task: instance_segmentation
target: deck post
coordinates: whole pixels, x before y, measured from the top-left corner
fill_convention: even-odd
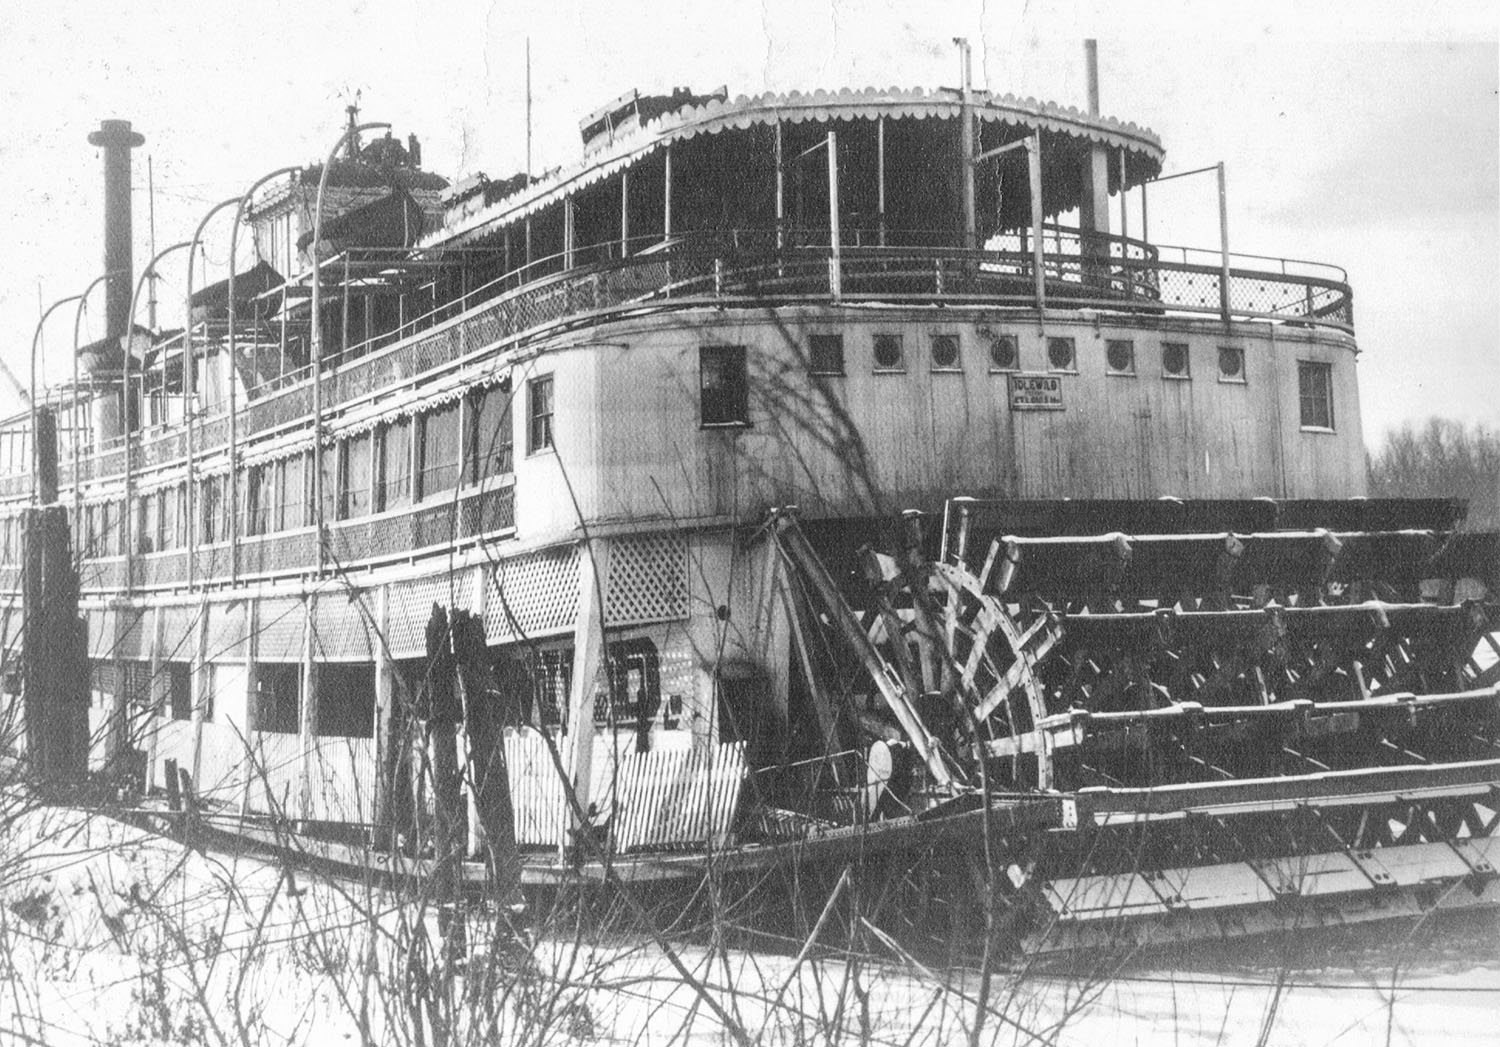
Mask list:
[[[1216,164],[1221,246],[1220,303],[1222,320],[1226,327],[1230,324],[1230,263],[1225,168],[1225,164],[1221,161]]]
[[[877,220],[878,246],[885,247],[887,243],[886,204],[885,124],[885,117],[881,116],[877,118],[876,130],[877,134]]]
[[[977,246],[977,217],[974,163],[974,137],[971,74],[971,48],[967,39],[960,37],[953,39],[960,51],[961,69],[960,146],[962,174],[962,218],[964,225],[962,233],[962,247],[972,252]]]
[[[827,135],[827,154],[829,189],[830,229],[830,296],[836,303],[842,296],[841,235],[839,213],[839,185],[837,155],[837,132],[830,129]]]
[[[208,638],[209,634],[210,606],[205,593],[198,605],[198,618],[194,629],[195,639],[190,672],[191,712],[193,731],[193,742],[191,764],[191,776],[192,786],[196,794],[201,795],[203,791],[201,779],[201,758],[204,715],[211,707],[214,695],[209,664]]]
[[[620,221],[620,235],[621,239],[620,256],[622,260],[629,255],[629,169],[621,170]]]
[[[261,773],[260,752],[254,743],[260,727],[257,703],[258,681],[257,657],[259,653],[260,615],[260,600],[246,600],[244,649],[245,667],[243,701],[244,705],[243,742],[245,751],[238,760],[244,777],[240,785],[240,814],[243,818],[249,811],[249,802],[251,791]]]
[[[594,742],[594,703],[597,681],[604,664],[603,621],[602,614],[604,595],[602,589],[607,573],[608,544],[592,538],[586,542],[579,555],[578,610],[575,626],[572,675],[569,699],[567,757],[572,789],[579,809],[587,815],[591,813],[591,783]],[[570,806],[566,823],[573,825],[574,835],[590,830],[588,825],[578,823],[577,814]],[[560,842],[567,848],[567,838]]]
[[[670,142],[665,148],[664,161],[664,205],[663,228],[663,241],[670,240],[672,233],[672,165],[673,149]]]
[[[1026,148],[1028,167],[1028,176],[1031,205],[1032,244],[1034,287],[1034,295],[1037,309],[1040,314],[1046,309],[1043,240],[1043,212],[1040,147],[1040,134],[1038,130],[1028,139]]]
[[[783,125],[779,118],[775,124],[775,212],[776,246],[778,253],[785,248],[785,178]]]
[[[394,694],[394,675],[396,670],[389,653],[388,645],[379,639],[389,635],[389,598],[387,585],[377,588],[375,620],[377,626],[375,664],[375,699],[373,733],[375,744],[375,774],[372,819],[380,842],[386,841],[394,824],[392,808],[395,791],[391,768],[397,765],[392,761]]]
[[[300,706],[298,791],[293,811],[282,813],[290,818],[301,821],[310,821],[313,810],[312,797],[312,773],[317,741],[318,710],[317,691],[317,665],[315,655],[315,631],[314,620],[317,594],[308,594],[303,603],[304,618],[303,623],[301,679],[302,693]]]

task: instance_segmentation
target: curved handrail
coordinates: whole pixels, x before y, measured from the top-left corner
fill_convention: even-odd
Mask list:
[[[411,330],[402,340],[364,355],[339,354],[325,373],[337,381],[403,353],[415,355],[437,339],[450,338],[453,344],[434,365],[503,343],[536,338],[567,324],[595,323],[608,315],[715,305],[829,301],[827,244],[776,248],[761,236],[742,232],[687,235],[663,249],[561,271],[539,273],[552,259],[539,259],[464,295],[472,304],[456,315],[431,315],[426,329]],[[929,246],[842,247],[842,299],[927,304],[953,302],[1025,307],[1032,304],[1030,251]],[[1053,251],[1043,253],[1049,304],[1136,313],[1219,315],[1219,265]],[[1352,329],[1352,296],[1347,284],[1333,278],[1243,268],[1231,270],[1231,310],[1234,316]],[[277,414],[273,405],[289,395],[287,424],[294,423],[296,397],[306,395],[310,366],[279,377],[276,391],[249,401],[244,414]],[[149,466],[166,465],[180,457],[181,428],[175,425],[146,440],[133,438],[131,459]],[[487,300],[478,296],[511,280],[519,283]],[[124,458],[124,441],[101,450],[104,456]],[[251,431],[264,432],[268,426],[246,417]],[[452,331],[474,332],[472,339],[449,335]],[[91,475],[108,471],[96,460]],[[1057,230],[1064,241],[1077,230]],[[202,419],[205,431],[219,419]]]

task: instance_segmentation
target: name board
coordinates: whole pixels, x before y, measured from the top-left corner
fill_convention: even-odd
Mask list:
[[[1010,374],[1009,380],[1010,407],[1020,410],[1063,410],[1062,377],[1055,375],[1026,374]]]

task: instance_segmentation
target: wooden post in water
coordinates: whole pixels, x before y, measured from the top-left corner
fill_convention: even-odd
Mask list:
[[[71,555],[71,536],[67,508],[58,504],[56,418],[50,407],[37,408],[33,439],[39,504],[30,505],[24,513],[23,622],[22,667],[27,748],[32,770],[45,790],[82,782],[87,770],[88,736],[88,673],[86,627],[78,615],[79,577]]]

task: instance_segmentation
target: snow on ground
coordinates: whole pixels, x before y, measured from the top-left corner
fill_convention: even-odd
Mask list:
[[[643,936],[601,935],[584,926],[555,925],[527,950],[502,949],[476,928],[465,976],[443,983],[433,908],[421,897],[396,897],[358,885],[287,874],[268,860],[194,851],[100,815],[30,805],[8,792],[0,854],[0,1044],[437,1044],[432,1033],[457,1013],[452,1043],[599,1043],[697,1047],[732,1042],[716,1004],[756,1042],[785,1045],[832,1042],[927,1045],[966,1042],[979,984],[974,972],[940,975],[912,963],[868,963],[822,953],[799,965],[788,955],[683,945],[678,953],[701,993]],[[1081,982],[1062,973],[996,974],[985,1043],[1130,1044],[1463,1044],[1500,1041],[1500,918],[1470,918],[1412,947],[1368,935],[1332,954],[1189,953],[1142,962],[1104,983]]]

